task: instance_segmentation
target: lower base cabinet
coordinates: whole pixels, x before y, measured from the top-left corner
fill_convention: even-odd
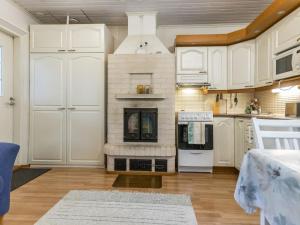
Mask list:
[[[234,167],[234,146],[235,148],[234,139],[234,118],[219,117],[215,117],[214,120],[214,166],[227,167]]]

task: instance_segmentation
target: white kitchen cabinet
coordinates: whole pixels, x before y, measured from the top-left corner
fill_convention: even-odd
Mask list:
[[[246,149],[245,142],[245,120],[241,118],[236,118],[235,121],[235,160],[235,164],[234,162],[235,168],[237,168],[239,170],[241,166],[242,161],[245,153],[245,147]]]
[[[250,88],[254,87],[255,60],[255,40],[250,40],[252,41],[248,41],[233,45],[228,47],[228,89],[239,89]]]
[[[66,133],[66,117],[65,108],[66,100],[65,96],[66,78],[66,56],[63,54],[57,54],[51,53],[46,55],[42,54],[36,54],[31,56],[31,100],[30,123],[30,164],[65,164],[66,160],[66,151],[65,147],[66,143],[65,137]]]
[[[227,47],[208,47],[208,83],[210,84],[209,89],[212,90],[226,90],[227,88]]]
[[[300,9],[298,9],[289,15],[274,26],[273,31],[273,54],[275,54],[288,49],[292,47],[300,44],[300,31],[299,27],[300,23]]]
[[[65,52],[67,49],[67,29],[66,25],[32,25],[30,28],[30,51],[33,52]]]
[[[98,24],[94,25],[76,25],[68,26],[68,51],[75,52],[104,52],[104,25],[101,25]]]
[[[105,33],[109,32],[103,24],[86,24],[84,25],[30,25],[30,52],[44,52],[46,53],[51,52],[97,52],[101,53],[105,51]]]
[[[203,74],[207,74],[207,57],[208,51],[207,47],[178,47],[180,48],[176,48],[177,60],[177,74],[195,75]]]
[[[72,165],[70,164],[99,166],[104,164],[104,152],[103,154],[105,122],[104,119],[105,106],[104,101],[105,79],[104,67],[104,53],[64,53],[60,54],[54,53],[31,54],[31,106],[30,113],[31,117],[30,124],[30,164],[57,164]]]
[[[272,49],[271,40],[272,40],[271,36],[271,32],[267,31],[261,35],[256,39],[256,65],[255,82],[255,86],[258,87],[267,86],[272,85],[273,81],[272,66]]]
[[[213,122],[214,128],[214,166],[229,167],[234,167],[234,151],[235,147],[234,136],[234,118],[220,117],[214,117],[214,124]]]
[[[68,155],[67,159],[69,164],[92,165],[103,164],[104,129],[104,103],[105,89],[104,58],[102,53],[75,53],[73,54],[69,54],[68,61],[68,89],[67,101],[68,115],[68,124],[67,137],[68,141],[67,148]],[[87,74],[86,71],[90,71]]]

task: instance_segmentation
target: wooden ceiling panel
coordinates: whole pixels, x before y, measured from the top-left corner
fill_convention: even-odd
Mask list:
[[[13,0],[27,10],[43,22],[52,21],[47,12],[50,12],[52,15],[63,16],[69,15],[73,17],[80,16],[77,12],[83,10],[85,11],[88,17],[99,17],[108,16],[105,20],[107,25],[122,25],[127,24],[126,11],[158,11],[159,23],[162,25],[198,24],[232,23],[248,23],[252,21],[267,7],[272,3],[272,0],[83,0]]]

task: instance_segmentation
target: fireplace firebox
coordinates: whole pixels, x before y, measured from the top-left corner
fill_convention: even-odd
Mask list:
[[[124,142],[157,142],[157,134],[158,126],[157,121],[158,109],[156,108],[125,108],[124,111]]]

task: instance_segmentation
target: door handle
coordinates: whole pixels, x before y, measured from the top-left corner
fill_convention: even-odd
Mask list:
[[[15,99],[12,97],[10,97],[9,100],[8,105],[13,106],[15,105]]]
[[[58,108],[56,109],[58,110],[65,110],[65,107],[60,107]]]
[[[59,49],[58,52],[65,52],[67,50]]]
[[[76,108],[74,107],[70,107],[67,109],[72,110],[76,110]]]
[[[67,51],[71,52],[75,52],[77,50],[73,49],[71,49]]]
[[[200,152],[190,152],[190,154],[195,155],[200,155],[204,153]]]

